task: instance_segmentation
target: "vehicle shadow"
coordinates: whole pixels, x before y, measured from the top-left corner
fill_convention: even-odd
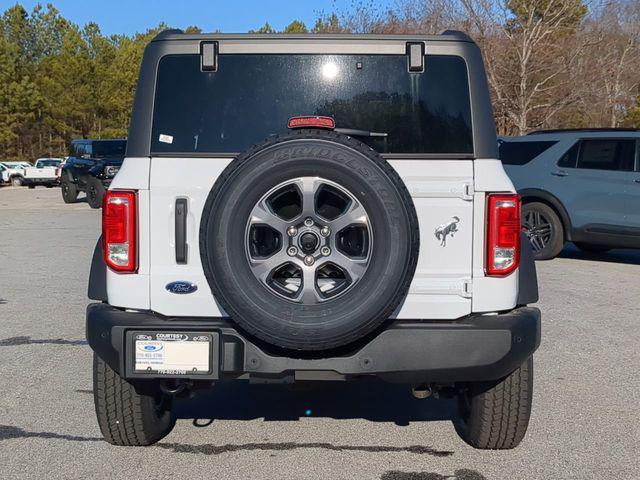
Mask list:
[[[57,439],[78,442],[104,442],[103,438],[99,437],[88,437],[54,433],[56,432],[38,431],[34,432],[26,430],[22,428],[10,425],[0,425],[0,442],[7,440],[27,438]]]
[[[603,253],[595,253],[583,252],[572,244],[568,243],[558,257],[577,260],[599,261],[601,262],[640,265],[640,250],[636,249],[616,249]]]
[[[429,472],[415,472],[393,471],[389,471],[381,476],[380,480],[488,480],[484,476],[475,470],[465,469],[459,469],[454,472],[454,476],[445,475]]]
[[[362,419],[378,422],[389,422],[399,426],[405,426],[412,422],[451,420],[457,418],[455,401],[449,400],[437,400],[432,398],[421,400],[413,398],[407,385],[394,385],[375,380],[353,382],[318,382],[291,386],[250,384],[246,382],[234,382],[222,383],[209,390],[197,392],[188,402],[178,398],[173,411],[179,419],[193,419],[193,426],[203,428],[215,425],[216,420],[244,420],[263,419],[267,421],[297,421],[304,417],[326,418],[342,420],[347,419]],[[454,455],[454,451],[438,449],[425,444],[401,446],[390,445],[340,444],[313,441],[307,442],[272,442],[264,441],[239,444],[204,444],[160,443],[157,447],[175,452],[208,455],[218,455],[230,452],[255,450],[268,451],[319,449],[342,452],[353,451],[368,453],[401,452],[438,457],[448,457]]]
[[[59,338],[39,339],[33,339],[29,336],[19,336],[2,339],[0,339],[0,347],[7,347],[27,345],[35,344],[36,345],[49,344],[58,345],[62,345],[83,346],[89,343],[85,340],[71,340]]]
[[[307,416],[337,419],[364,419],[376,422],[390,422],[403,427],[414,421],[457,420],[457,408],[455,400],[430,398],[422,400],[414,399],[408,385],[391,384],[376,380],[362,380],[355,382],[319,382],[291,386],[250,384],[246,382],[223,382],[208,390],[198,392],[193,399],[186,401],[178,399],[175,405],[175,412],[178,418],[194,419],[194,426],[206,426],[216,420],[248,420],[262,418],[267,421],[295,421]]]

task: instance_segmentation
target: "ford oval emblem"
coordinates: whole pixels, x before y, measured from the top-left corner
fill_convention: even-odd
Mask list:
[[[196,284],[186,281],[175,281],[166,285],[166,290],[171,293],[178,294],[190,294],[196,291],[198,287]]]
[[[137,350],[147,353],[159,352],[159,351],[163,350],[163,346],[162,342],[158,341],[150,341],[146,342],[137,342]]]

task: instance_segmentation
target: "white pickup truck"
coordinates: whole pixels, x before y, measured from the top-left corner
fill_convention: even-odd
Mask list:
[[[43,185],[50,188],[58,184],[59,180],[56,174],[56,169],[62,161],[62,159],[56,158],[43,158],[36,160],[34,166],[24,168],[22,184],[27,186],[30,188],[34,188],[38,185]]]

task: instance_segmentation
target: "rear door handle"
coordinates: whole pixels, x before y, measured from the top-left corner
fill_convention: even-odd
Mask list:
[[[187,264],[187,255],[188,247],[186,239],[187,231],[186,233],[187,223],[187,198],[177,198],[175,204],[175,253],[176,263],[181,264]]]
[[[568,174],[567,172],[562,170],[557,170],[559,171],[555,171],[551,172],[552,175],[560,177],[564,177],[568,176]]]

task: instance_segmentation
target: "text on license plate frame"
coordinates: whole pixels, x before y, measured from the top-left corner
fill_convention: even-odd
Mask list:
[[[218,358],[214,354],[218,349],[218,334],[209,332],[169,331],[135,331],[128,334],[129,357],[127,368],[133,376],[199,377],[212,375],[217,367],[213,359]]]

